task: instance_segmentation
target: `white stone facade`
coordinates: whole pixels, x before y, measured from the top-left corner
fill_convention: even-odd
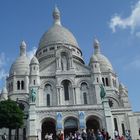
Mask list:
[[[7,85],[2,91],[0,100],[6,100],[7,96],[13,100],[17,100],[25,105],[24,112],[30,116],[25,121],[24,129],[26,137],[34,140],[38,136],[39,140],[43,140],[46,133],[56,133],[62,129],[65,133],[79,129],[96,129],[94,130],[105,128],[110,134],[113,137],[114,128],[118,130],[120,135],[124,133],[125,130],[130,130],[133,139],[139,139],[140,117],[140,113],[133,113],[128,98],[128,92],[125,86],[119,82],[118,77],[113,68],[110,62],[100,51],[100,45],[97,38],[94,43],[94,53],[91,57],[89,65],[86,65],[82,57],[82,53],[75,38],[70,31],[61,25],[60,14],[59,10],[56,7],[53,13],[54,23],[52,27],[46,32],[45,32],[40,41],[38,49],[35,56],[30,61],[26,55],[26,46],[25,42],[22,42],[20,48],[20,55],[12,65],[10,71],[9,75],[7,78]],[[105,87],[106,93],[105,99],[101,100],[100,93],[100,86],[102,83]],[[34,100],[31,99],[32,88],[35,92]],[[22,128],[19,133],[23,133]]]

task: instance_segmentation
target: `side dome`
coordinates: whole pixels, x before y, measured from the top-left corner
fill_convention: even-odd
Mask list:
[[[97,57],[95,55],[91,55],[93,56],[90,58],[90,63],[93,63],[98,61]]]
[[[101,54],[96,54],[96,56],[99,62],[101,71],[106,71],[113,70],[113,68],[109,60],[108,59],[108,58]]]
[[[100,65],[100,70],[104,72],[111,70],[113,71],[113,69],[112,65],[108,59],[109,58],[105,57],[102,53],[101,55],[100,49],[100,45],[98,40],[96,39],[95,38],[94,45],[94,54],[96,57]]]
[[[31,60],[30,64],[39,64],[38,60],[34,55],[33,58]]]
[[[20,46],[20,55],[15,61],[12,65],[10,69],[9,75],[10,74],[11,75],[15,73],[17,75],[25,75],[27,73],[28,75],[29,71],[29,67],[30,61],[28,57],[26,55],[26,45],[24,41],[23,40]]]
[[[64,27],[60,25],[54,24],[47,32],[46,31],[40,40],[39,46],[39,50],[40,49],[50,45],[52,45],[57,43],[57,44],[59,43],[71,45],[74,47],[78,47],[79,49],[78,44],[75,38],[71,32],[67,29]]]

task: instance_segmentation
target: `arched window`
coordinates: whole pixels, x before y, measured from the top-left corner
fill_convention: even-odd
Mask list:
[[[53,93],[52,86],[50,84],[46,84],[45,87],[44,91],[45,91],[44,103],[46,106],[50,106],[51,105],[51,101],[52,93]]]
[[[105,81],[103,77],[102,80],[104,87],[105,85]]]
[[[24,81],[22,79],[21,84],[21,88],[23,91],[24,87]]]
[[[96,78],[97,84],[99,82],[98,78]]]
[[[36,81],[34,79],[33,82],[34,86],[36,83]]]
[[[20,90],[20,81],[17,81],[17,90]]]
[[[68,80],[64,80],[63,83],[64,93],[64,97],[65,101],[68,101],[69,99],[69,92],[70,82]]]
[[[109,86],[108,78],[105,78],[106,82],[106,86]]]
[[[47,94],[47,106],[50,106],[50,94]]]
[[[122,132],[124,136],[125,134],[125,128],[124,123],[121,124],[122,128]]]
[[[115,130],[118,130],[118,127],[117,120],[118,119],[114,118],[114,124]]]
[[[83,104],[88,104],[88,96],[87,98],[88,94],[88,87],[87,83],[83,82],[81,85],[81,93],[83,97]]]
[[[84,104],[87,104],[87,93],[84,92],[83,94]]]

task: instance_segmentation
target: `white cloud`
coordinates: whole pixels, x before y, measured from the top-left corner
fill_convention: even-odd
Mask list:
[[[131,29],[131,33],[132,33],[137,30],[139,30],[140,32],[140,0],[136,3],[136,4],[132,9],[131,14],[127,17],[126,18],[122,18],[122,17],[116,14],[115,16],[111,18],[109,25],[109,27],[113,30],[111,31],[116,32],[116,27],[118,27],[122,29],[130,28]]]
[[[30,61],[35,54],[37,49],[36,47],[33,47],[32,50],[29,51],[28,50],[27,55],[30,59]]]
[[[0,80],[4,79],[7,75],[7,74],[4,68],[8,60],[6,58],[4,53],[0,53]]]
[[[125,70],[131,69],[135,70],[133,69],[137,70],[140,70],[140,56],[136,56],[133,60],[124,67]]]

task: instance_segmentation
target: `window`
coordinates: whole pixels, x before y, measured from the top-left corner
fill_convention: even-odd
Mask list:
[[[64,100],[66,101],[70,100],[70,94],[71,88],[71,84],[69,80],[64,80],[63,82],[62,80],[62,84],[64,93]]]
[[[51,95],[47,94],[47,106],[50,106],[50,96]]]
[[[97,84],[99,82],[98,78],[96,78]]]
[[[65,100],[69,100],[69,81],[67,80],[65,80],[63,85],[64,87],[64,92]]]
[[[104,87],[105,85],[105,81],[103,77],[102,80]]]
[[[118,127],[117,120],[118,119],[114,118],[114,124],[115,130],[118,130]]]
[[[17,90],[20,90],[20,81],[17,81]]]
[[[106,86],[109,86],[108,78],[105,78],[106,82]]]
[[[83,94],[84,104],[87,104],[87,94],[84,92]]]
[[[23,91],[24,87],[24,81],[21,81],[21,88]]]
[[[122,128],[122,132],[124,136],[125,134],[125,127],[123,123],[121,124]]]
[[[54,50],[54,47],[51,47],[50,50]]]
[[[34,79],[33,83],[35,86],[36,83]]]

